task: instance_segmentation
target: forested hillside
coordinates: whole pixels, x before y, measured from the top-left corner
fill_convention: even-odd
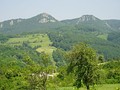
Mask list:
[[[116,84],[116,86],[119,90],[120,76],[120,65],[119,67],[120,61],[120,24],[119,20],[102,20],[92,15],[84,15],[78,18],[66,20],[59,21],[47,13],[43,13],[38,15],[31,18],[25,19],[14,19],[2,22],[0,22],[0,90],[44,90],[48,89],[49,90],[63,90],[61,87],[69,87],[69,90],[73,90],[72,86],[76,86],[78,88],[82,87],[91,88],[95,83],[98,87],[101,83],[104,84]],[[91,79],[88,77],[93,77]]]

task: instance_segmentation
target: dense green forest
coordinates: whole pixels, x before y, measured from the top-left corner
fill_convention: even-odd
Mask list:
[[[53,55],[54,61],[56,64],[55,66],[52,64],[50,58],[47,54],[43,53],[39,53],[29,47],[22,45],[24,46],[9,46],[1,45],[0,48],[1,52],[0,53],[0,63],[0,80],[1,78],[0,85],[0,89],[3,90],[12,90],[10,89],[19,90],[17,89],[24,90],[46,90],[46,88],[53,90],[56,88],[63,87],[72,87],[74,84],[75,78],[76,76],[72,70],[73,69],[70,69],[71,73],[69,74],[67,74],[68,68],[71,62],[72,58],[77,58],[76,53],[75,56],[72,56],[72,52],[74,55],[75,51],[74,50],[72,51],[67,51],[61,50],[59,49],[53,52]],[[120,65],[119,67],[120,61],[118,60],[114,60],[106,62],[104,62],[104,57],[100,55],[96,55],[96,60],[98,60],[97,68],[97,76],[99,79],[100,80],[96,82],[97,85],[104,84],[115,84],[120,83]],[[90,54],[95,55],[91,53],[90,53],[89,49],[85,48],[83,48],[82,47],[78,45],[75,50],[79,51],[82,49],[84,50],[84,49],[88,50]],[[83,56],[83,63],[85,63],[84,58],[87,58]],[[82,50],[80,55],[84,55]],[[87,54],[85,55],[88,56],[87,51],[83,52]],[[84,87],[84,85],[85,84],[81,83],[82,87]],[[79,50],[78,47],[82,48],[81,49]],[[75,63],[75,61],[72,61],[72,63]],[[47,76],[47,75],[51,75],[52,76]],[[71,58],[71,60],[68,59]],[[79,81],[80,80],[76,81],[79,82]],[[82,60],[81,58],[80,61]]]
[[[69,50],[71,47],[73,45],[80,42],[83,42],[91,45],[91,47],[95,48],[98,52],[99,53],[104,55],[107,60],[114,58],[120,58],[119,55],[120,57],[120,49],[119,42],[119,38],[116,37],[120,35],[118,33],[115,33],[118,34],[114,36],[113,35],[115,34],[110,35],[108,35],[108,38],[105,36],[106,34],[99,35],[99,33],[97,32],[87,32],[79,30],[76,30],[72,31],[71,29],[71,31],[63,29],[66,31],[61,30],[63,31],[58,30],[60,31],[52,32],[48,33],[48,34],[50,38],[53,43],[52,45],[58,48],[61,48],[65,50]],[[114,40],[110,40],[109,41],[110,37],[112,38],[112,37],[116,38]],[[106,37],[106,39],[103,38]],[[97,33],[98,35],[96,35]],[[106,40],[107,38],[108,40]],[[101,35],[101,38],[100,36]]]
[[[76,88],[80,88],[80,90],[85,90],[86,87],[89,90],[96,90],[100,87],[102,88],[99,90],[104,90],[105,86],[111,85],[111,90],[120,90],[120,34],[119,27],[120,25],[119,20],[101,20],[92,15],[85,15],[79,18],[68,20],[59,21],[50,15],[45,14],[41,14],[34,17],[27,19],[18,19],[5,21],[0,23],[4,27],[0,27],[0,90],[79,90]],[[43,18],[47,18],[47,22],[42,21]],[[103,89],[102,86],[100,86],[103,85]]]

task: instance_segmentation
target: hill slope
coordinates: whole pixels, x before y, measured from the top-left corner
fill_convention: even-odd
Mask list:
[[[43,32],[42,31],[58,27],[65,25],[63,24],[50,15],[46,13],[41,13],[43,14],[40,14],[31,18],[27,19],[14,19],[6,21],[0,23],[0,33],[7,34],[18,34],[28,32],[39,32],[37,31],[41,32],[39,31]]]
[[[17,19],[5,21],[0,23],[0,33],[8,35],[25,34],[25,32],[27,37],[27,33],[43,33],[48,35],[50,39],[53,43],[52,45],[55,47],[64,49],[65,50],[71,49],[69,48],[76,43],[84,42],[89,44],[96,49],[99,53],[104,54],[106,58],[119,58],[120,54],[120,46],[119,48],[120,42],[120,33],[119,35],[120,21],[118,20],[102,20],[92,15],[84,15],[78,18],[60,21],[59,21],[50,15],[46,13],[41,13],[43,14],[40,14],[31,18],[25,19]],[[47,47],[46,47],[42,49],[37,49],[37,51],[47,50]],[[35,44],[34,45],[29,43],[30,46],[32,46],[40,44],[40,43],[35,42]],[[27,38],[21,38],[25,40]],[[7,44],[9,44],[8,42]],[[9,40],[8,41],[9,43]]]

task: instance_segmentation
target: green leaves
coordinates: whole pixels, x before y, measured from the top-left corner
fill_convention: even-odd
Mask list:
[[[68,68],[68,72],[72,72],[72,70],[75,70],[76,80],[74,85],[78,87],[78,88],[81,87],[83,81],[83,85],[84,83],[88,89],[89,87],[89,85],[97,83],[95,81],[97,77],[96,76],[97,73],[95,73],[97,70],[97,62],[98,64],[97,58],[97,54],[94,49],[91,48],[87,45],[83,43],[80,44],[76,44],[78,45],[73,46],[72,50],[70,51],[68,55],[69,55],[70,64],[69,64]]]

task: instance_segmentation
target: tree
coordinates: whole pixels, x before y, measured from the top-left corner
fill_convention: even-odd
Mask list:
[[[44,67],[46,67],[52,64],[50,59],[49,55],[44,52],[42,52],[40,56],[41,56],[42,62]]]
[[[54,51],[53,51],[52,55],[55,62],[56,62],[56,66],[60,67],[61,66],[65,66],[66,64],[65,57],[64,59],[65,51],[61,50],[62,49],[58,49]]]
[[[100,63],[103,63],[104,61],[105,60],[103,55],[99,55],[98,59]]]
[[[40,55],[41,61],[42,59],[41,63],[36,64],[38,63],[31,63],[33,64],[30,63],[28,69],[32,70],[31,71],[31,73],[29,77],[28,78],[29,83],[30,87],[29,85],[30,90],[47,90],[48,75],[48,74],[52,73],[52,71],[56,68],[52,66],[51,61],[49,57],[50,56],[45,53],[43,51]],[[29,61],[29,62],[32,60],[28,58],[27,57],[25,61]],[[42,62],[42,66],[41,64]]]
[[[90,85],[94,85],[97,81],[98,79],[97,70],[98,70],[97,68],[98,64],[96,63],[98,63],[96,51],[95,50],[91,48],[87,45],[83,43],[79,44],[78,44],[73,47],[71,51],[68,52],[68,60],[70,60],[70,63],[68,67],[67,72],[69,73],[73,71],[74,72],[76,77],[74,85],[78,88],[80,88],[82,85],[83,84],[86,86],[87,90],[91,89],[90,88]]]

